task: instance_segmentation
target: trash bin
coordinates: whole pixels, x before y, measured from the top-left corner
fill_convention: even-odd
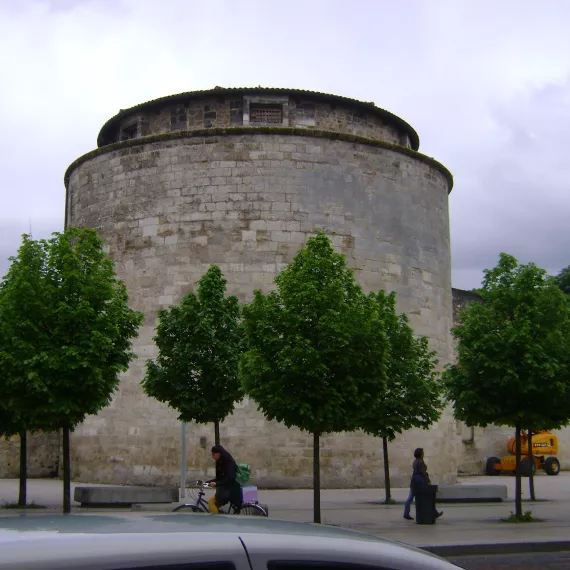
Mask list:
[[[416,523],[419,524],[435,524],[436,502],[436,495],[438,487],[437,485],[429,485],[425,486],[422,486],[417,489],[415,495],[415,501]]]

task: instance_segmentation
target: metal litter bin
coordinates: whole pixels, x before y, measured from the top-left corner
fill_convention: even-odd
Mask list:
[[[415,501],[416,523],[419,524],[435,524],[436,504],[436,497],[438,486],[436,485],[427,485],[417,488],[415,495]]]

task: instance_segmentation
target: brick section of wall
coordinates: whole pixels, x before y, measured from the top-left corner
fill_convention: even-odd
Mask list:
[[[110,407],[88,420],[72,434],[73,476],[78,480],[147,484],[177,484],[181,431],[172,410],[144,396],[139,386],[146,360],[156,355],[152,340],[158,309],[180,301],[212,263],[219,265],[227,278],[229,292],[247,302],[256,288],[271,290],[274,278],[312,234],[321,230],[330,235],[337,250],[343,252],[365,290],[397,290],[400,310],[407,313],[416,332],[428,336],[443,365],[451,360],[450,330],[452,314],[448,213],[448,185],[443,175],[426,164],[393,151],[347,142],[296,136],[251,134],[188,138],[116,150],[87,160],[71,172],[68,190],[68,224],[98,227],[120,276],[127,284],[133,308],[145,312],[145,321],[134,347],[138,357],[124,377]],[[311,486],[311,436],[264,419],[252,402],[242,402],[221,428],[222,441],[240,461],[252,464],[254,481],[261,486]],[[377,486],[383,484],[381,441],[361,434],[337,434],[323,437],[323,484],[329,487]],[[434,481],[441,483],[454,481],[457,469],[455,423],[449,410],[429,431],[415,430],[404,434],[390,445],[393,484],[404,485],[409,480],[413,448],[424,446]],[[213,472],[209,449],[213,442],[213,426],[189,426],[188,476],[197,478]]]

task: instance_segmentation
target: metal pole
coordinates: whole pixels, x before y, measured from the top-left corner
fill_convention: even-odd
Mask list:
[[[186,457],[187,453],[186,440],[186,433],[187,424],[183,422],[181,424],[181,451],[180,474],[180,499],[185,499],[186,470]]]

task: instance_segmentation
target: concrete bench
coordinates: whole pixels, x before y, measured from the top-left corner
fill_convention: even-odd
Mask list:
[[[140,487],[113,487],[109,486],[101,487],[90,486],[88,487],[75,487],[74,494],[74,500],[85,507],[90,506],[119,506],[130,507],[134,504],[155,503],[170,503],[179,501],[179,490],[174,488]]]
[[[164,504],[147,503],[145,504],[134,504],[130,507],[132,511],[150,512],[161,512],[170,511],[179,505],[172,505],[172,508],[165,509]],[[259,503],[259,506],[263,508],[269,516],[269,509],[267,504]],[[186,510],[177,511],[183,514],[191,514],[191,510]],[[254,511],[251,516],[264,516],[259,513]],[[227,506],[224,506],[222,510],[227,511]],[[179,504],[183,504],[181,501]]]
[[[437,502],[500,502],[507,498],[507,487],[504,485],[465,485],[459,484],[457,485],[439,485],[436,497]]]

